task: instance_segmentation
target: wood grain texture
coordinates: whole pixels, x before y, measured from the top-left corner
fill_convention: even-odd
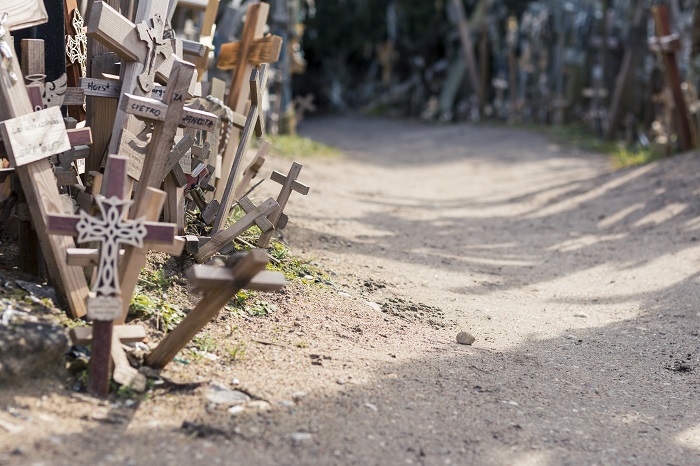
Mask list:
[[[5,24],[6,29],[13,31],[19,29],[23,29],[48,22],[48,15],[44,4],[44,0],[3,0],[0,6],[0,13],[8,12],[8,18]]]
[[[209,321],[215,317],[237,292],[246,287],[251,280],[266,267],[268,260],[267,254],[261,250],[252,250],[232,268],[234,279],[225,287],[220,287],[207,291],[204,297],[198,304],[173,331],[169,333],[166,337],[146,358],[146,364],[155,368],[161,368],[171,361],[175,356]]]
[[[229,227],[212,236],[211,240],[205,245],[201,247],[195,257],[196,261],[201,263],[209,259],[220,249],[228,244],[256,223],[256,219],[261,215],[266,216],[278,208],[278,204],[273,198],[269,198],[261,204],[255,209],[248,213]]]
[[[117,325],[113,327],[113,333],[121,341],[125,343],[133,343],[143,341],[148,337],[145,328],[140,325]],[[75,327],[70,330],[69,334],[72,344],[84,346],[92,343],[93,336],[92,327]]]
[[[32,206],[30,212],[45,260],[48,272],[62,302],[67,304],[72,317],[79,318],[86,314],[85,302],[88,294],[87,284],[80,268],[66,266],[65,261],[66,249],[76,247],[73,238],[49,235],[46,226],[46,215],[63,212],[60,197],[48,159],[43,159],[16,169],[16,173],[23,188],[28,203]],[[13,83],[4,71],[0,75],[0,120],[6,120],[33,112],[25,86],[21,82]],[[13,68],[19,71],[20,67],[16,56],[13,56]]]

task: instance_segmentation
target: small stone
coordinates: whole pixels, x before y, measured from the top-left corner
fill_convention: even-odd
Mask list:
[[[365,403],[364,406],[373,411],[378,411],[378,409],[374,404],[370,403]]]
[[[293,393],[292,392],[291,396],[294,401],[297,402],[301,399],[307,396],[307,393],[303,391],[298,391]]]
[[[588,318],[589,316],[587,314],[580,312],[574,314],[574,317],[579,318]]]
[[[256,409],[262,411],[266,411],[270,409],[271,409],[271,405],[266,401],[262,400],[255,400],[248,403],[247,406],[248,407],[252,409]]]
[[[352,297],[351,294],[344,292],[340,292],[339,291],[338,296],[346,298],[350,298]]]
[[[212,383],[206,397],[209,402],[216,404],[234,405],[247,403],[251,401],[248,395],[240,391],[231,389],[220,384]]]
[[[476,338],[471,334],[468,332],[464,331],[457,333],[456,339],[457,343],[464,345],[472,345],[475,341]]]
[[[311,441],[313,438],[312,434],[304,432],[295,432],[290,435],[290,436],[294,445],[298,445],[302,443]]]
[[[228,413],[229,413],[232,415],[236,415],[244,411],[245,410],[245,406],[243,405],[235,405],[228,409]]]
[[[381,312],[381,306],[377,303],[371,301],[367,301],[366,303],[369,307],[378,312]]]
[[[307,280],[314,280],[315,278],[314,276],[310,275],[305,275],[303,278]]]
[[[346,381],[343,379],[341,378],[336,381],[336,382],[338,385],[342,385],[346,384]]]

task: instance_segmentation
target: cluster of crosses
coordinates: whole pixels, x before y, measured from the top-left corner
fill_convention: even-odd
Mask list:
[[[88,390],[100,396],[108,395],[110,379],[138,390],[145,390],[146,377],[130,365],[122,344],[145,339],[144,328],[125,324],[131,299],[150,248],[174,255],[189,254],[198,262],[186,273],[190,283],[203,297],[185,319],[145,357],[146,365],[162,369],[242,288],[264,291],[278,291],[285,283],[283,274],[265,270],[269,258],[266,251],[275,231],[286,226],[285,206],[293,190],[305,195],[310,189],[297,180],[302,166],[295,162],[287,175],[273,171],[271,180],[281,185],[280,194],[256,206],[248,196],[250,184],[262,167],[270,144],[263,140],[257,154],[239,178],[239,169],[254,136],[261,138],[266,133],[262,101],[268,78],[268,64],[278,60],[282,38],[263,34],[270,6],[264,2],[249,5],[240,41],[223,46],[217,66],[231,71],[231,83],[202,81],[211,49],[197,42],[176,39],[169,25],[177,0],[140,0],[136,9],[123,0],[90,1],[84,16],[74,0],[61,1],[61,18],[55,18],[42,0],[0,0],[0,131],[6,162],[0,166],[0,192],[10,193],[0,198],[0,223],[16,217],[20,230],[20,266],[32,272],[40,261],[73,318],[87,318],[93,325],[70,332],[74,343],[92,345]],[[26,39],[15,45],[11,32],[46,23],[63,30],[65,41],[65,75],[46,83],[44,40]],[[256,249],[228,256],[224,266],[202,264],[215,255],[233,251],[232,241],[254,225],[262,230]],[[180,2],[186,7],[203,9],[202,34],[210,34],[218,0]],[[186,235],[185,213],[189,210],[212,228],[209,237]],[[235,204],[246,214],[228,227],[227,221]],[[89,286],[85,267],[94,267]]]

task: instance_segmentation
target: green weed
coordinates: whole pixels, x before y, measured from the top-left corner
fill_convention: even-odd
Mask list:
[[[183,312],[177,307],[160,298],[155,298],[142,293],[137,289],[129,308],[130,312],[141,318],[156,318],[156,328],[160,329],[166,333],[174,329],[182,320],[185,316]]]
[[[233,361],[239,361],[245,358],[246,346],[244,343],[240,342],[235,345],[236,346],[229,347],[227,351],[229,358]]]
[[[217,349],[217,344],[215,340],[211,336],[207,334],[198,335],[193,338],[192,342],[197,349],[202,352],[207,353],[212,353]]]
[[[335,148],[309,138],[297,135],[277,135],[267,137],[271,144],[270,152],[275,155],[286,158],[323,157],[338,157],[342,152]]]

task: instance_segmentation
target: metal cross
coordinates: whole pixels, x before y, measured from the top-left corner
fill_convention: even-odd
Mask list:
[[[155,15],[150,19],[152,26],[148,27],[146,22],[140,23],[136,26],[140,39],[146,43],[148,47],[148,53],[144,71],[138,78],[139,83],[144,92],[148,92],[152,90],[156,71],[156,58],[160,53],[166,58],[170,56],[173,52],[170,40],[163,38],[165,23],[160,15]]]
[[[71,63],[79,63],[82,77],[86,77],[87,51],[87,37],[84,26],[84,20],[78,9],[74,9],[72,24],[75,32],[75,36],[66,36],[66,54]]]
[[[76,226],[78,234],[77,243],[83,243],[95,241],[101,243],[101,252],[99,258],[97,278],[92,290],[99,296],[119,296],[120,292],[118,276],[118,265],[120,244],[126,244],[139,248],[143,248],[143,241],[147,234],[147,230],[142,219],[130,221],[124,221],[124,216],[133,201],[121,199],[115,196],[108,198],[97,194],[95,200],[102,215],[101,219],[91,216],[84,211],[80,211],[80,219]]]

